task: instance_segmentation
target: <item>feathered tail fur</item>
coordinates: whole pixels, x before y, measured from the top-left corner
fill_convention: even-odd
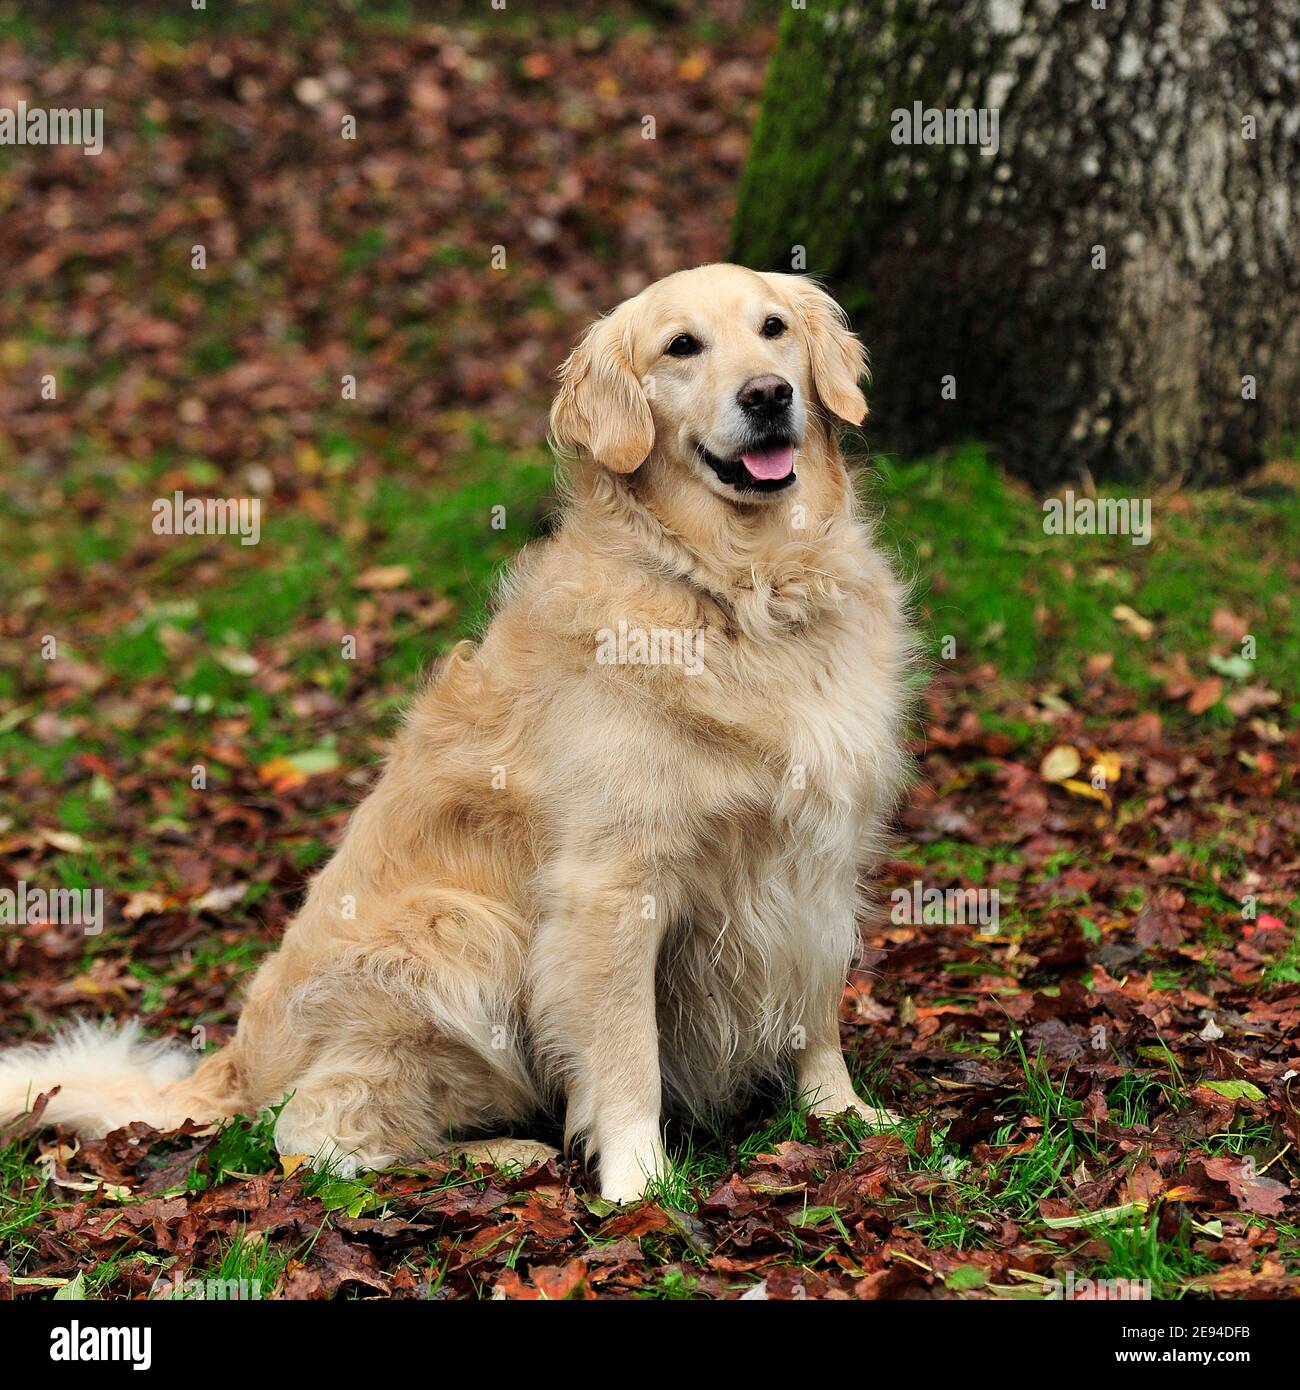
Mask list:
[[[50,1042],[24,1045],[0,1053],[0,1126],[28,1112],[40,1094],[59,1088],[48,1102],[41,1119],[48,1124],[59,1124],[84,1137],[96,1137],[136,1120],[160,1129],[177,1127],[187,1119],[206,1123],[235,1113],[241,1108],[237,1074],[230,1047],[211,1055],[196,1066],[195,1054],[180,1043],[147,1039],[136,1022],[98,1024],[80,1020],[62,1027]]]

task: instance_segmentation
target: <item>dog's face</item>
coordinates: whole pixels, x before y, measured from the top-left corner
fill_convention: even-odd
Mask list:
[[[816,283],[796,275],[756,273],[733,265],[710,265],[668,276],[626,302],[590,329],[561,369],[562,386],[552,411],[552,433],[558,445],[585,450],[598,462],[619,473],[632,473],[653,454],[675,472],[738,505],[762,504],[795,486],[811,415],[832,416],[857,424],[866,416],[866,404],[857,382],[865,370],[865,353],[834,302]]]

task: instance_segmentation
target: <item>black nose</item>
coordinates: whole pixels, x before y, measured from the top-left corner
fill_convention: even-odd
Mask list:
[[[777,375],[763,375],[751,379],[743,385],[737,395],[737,400],[746,413],[759,417],[774,417],[787,409],[793,396],[793,388],[789,382]]]

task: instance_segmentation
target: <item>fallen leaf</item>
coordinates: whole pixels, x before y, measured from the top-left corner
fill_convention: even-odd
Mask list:
[[[1224,704],[1236,717],[1244,717],[1258,708],[1271,706],[1279,703],[1281,698],[1278,693],[1266,687],[1256,684],[1249,684],[1224,696]]]
[[[221,649],[216,654],[216,659],[224,668],[235,674],[246,676],[251,676],[259,670],[259,664],[256,658],[249,653],[231,649]]]
[[[285,761],[296,771],[306,776],[311,776],[337,769],[340,765],[340,760],[336,749],[330,745],[322,745],[315,748],[288,755]]]
[[[48,846],[66,853],[75,854],[81,854],[87,852],[87,844],[79,835],[66,831],[43,829],[37,832],[40,840]]]
[[[1203,1082],[1198,1083],[1201,1088],[1209,1090],[1230,1099],[1243,1099],[1251,1101],[1262,1101],[1266,1098],[1263,1092],[1251,1082],[1243,1079]]]
[[[949,1290],[960,1291],[984,1287],[989,1281],[988,1271],[971,1264],[964,1264],[954,1269],[944,1277],[944,1284]]]
[[[1067,779],[1060,784],[1073,795],[1099,802],[1109,808],[1112,803],[1107,792],[1088,783],[1073,779]]]
[[[1280,1215],[1291,1190],[1286,1184],[1255,1173],[1253,1159],[1226,1155],[1202,1160],[1206,1174],[1214,1181],[1227,1184],[1238,1204],[1239,1209],[1251,1211],[1259,1215]]]
[[[260,779],[278,791],[284,791],[302,785],[309,777],[337,769],[341,763],[336,749],[329,745],[322,745],[316,748],[274,758],[259,766],[258,773]]]
[[[244,898],[248,884],[233,884],[225,887],[213,887],[191,903],[191,910],[195,912],[203,911],[224,912]]]
[[[1200,715],[1217,703],[1223,692],[1223,679],[1216,676],[1197,681],[1186,702],[1186,708],[1191,714]]]
[[[1212,613],[1210,623],[1211,631],[1217,636],[1233,643],[1239,643],[1249,630],[1248,621],[1225,606],[1218,606]]]
[[[1148,1205],[1144,1200],[1061,1217],[1042,1217],[1043,1224],[1052,1229],[1090,1229],[1112,1225],[1144,1213]]]
[[[1081,754],[1072,745],[1057,745],[1050,750],[1040,763],[1040,775],[1047,782],[1061,782],[1074,776],[1079,770],[1082,764]]]
[[[1138,613],[1130,606],[1125,604],[1118,604],[1112,610],[1112,616],[1134,635],[1143,640],[1147,640],[1155,633],[1155,624]]]
[[[391,590],[403,587],[409,582],[411,576],[409,567],[402,564],[373,566],[363,572],[354,580],[356,588],[366,590]]]
[[[1095,778],[1099,774],[1108,786],[1120,780],[1122,769],[1121,757],[1117,752],[1105,750],[1099,750],[1094,753],[1089,773]]]
[[[258,766],[258,777],[279,794],[305,784],[307,777],[298,771],[286,757],[278,757]]]
[[[1213,670],[1222,675],[1238,680],[1245,680],[1254,672],[1254,664],[1239,654],[1234,654],[1227,657],[1222,657],[1212,653],[1208,659],[1208,663]]]
[[[166,909],[167,900],[162,893],[150,890],[134,892],[123,907],[122,914],[126,921],[136,921],[146,915],[160,913]]]

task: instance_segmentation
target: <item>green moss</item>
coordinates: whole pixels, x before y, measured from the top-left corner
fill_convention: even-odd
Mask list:
[[[968,36],[953,29],[945,15],[926,12],[913,0],[867,7],[854,0],[822,0],[805,10],[788,10],[782,20],[739,193],[730,250],[731,259],[758,269],[801,270],[831,279],[840,302],[855,319],[871,310],[871,287],[853,272],[861,247],[876,242],[875,229],[892,220],[901,188],[895,166],[899,151],[891,139],[891,111],[909,106],[919,92],[951,90],[954,78],[973,67]],[[954,150],[941,146],[910,146],[906,154],[911,165],[923,163],[933,174],[911,176],[909,188],[931,176],[937,193],[933,214],[935,229],[954,218],[953,204],[963,196],[964,181],[954,163]],[[885,56],[895,34],[907,36],[908,52],[921,58],[921,69],[900,78],[898,62]],[[796,246],[804,249],[801,261],[792,261]]]
[[[1225,678],[1225,694],[1247,683],[1264,684],[1288,700],[1300,695],[1300,614],[1287,575],[1288,557],[1300,551],[1300,497],[1285,488],[1259,498],[1219,488],[1186,495],[1172,504],[1155,501],[1151,544],[1138,547],[1124,536],[1045,536],[1041,503],[998,471],[981,448],[969,447],[934,459],[905,463],[875,457],[863,485],[871,510],[880,515],[880,534],[913,584],[925,649],[933,663],[941,666],[944,637],[955,639],[957,660],[963,667],[990,661],[1007,681],[1032,683],[1036,692],[1053,683],[1068,695],[1084,686],[1083,665],[1089,656],[1109,651],[1115,680],[1150,697],[1163,683],[1154,666],[1183,653],[1196,676],[1214,675],[1208,657],[1224,644],[1209,626],[1214,611],[1223,606],[1248,617],[1259,652],[1247,675]],[[1139,640],[1112,615],[1124,603],[1156,625],[1150,640]],[[1220,704],[1205,717],[1231,724],[1233,716]]]

